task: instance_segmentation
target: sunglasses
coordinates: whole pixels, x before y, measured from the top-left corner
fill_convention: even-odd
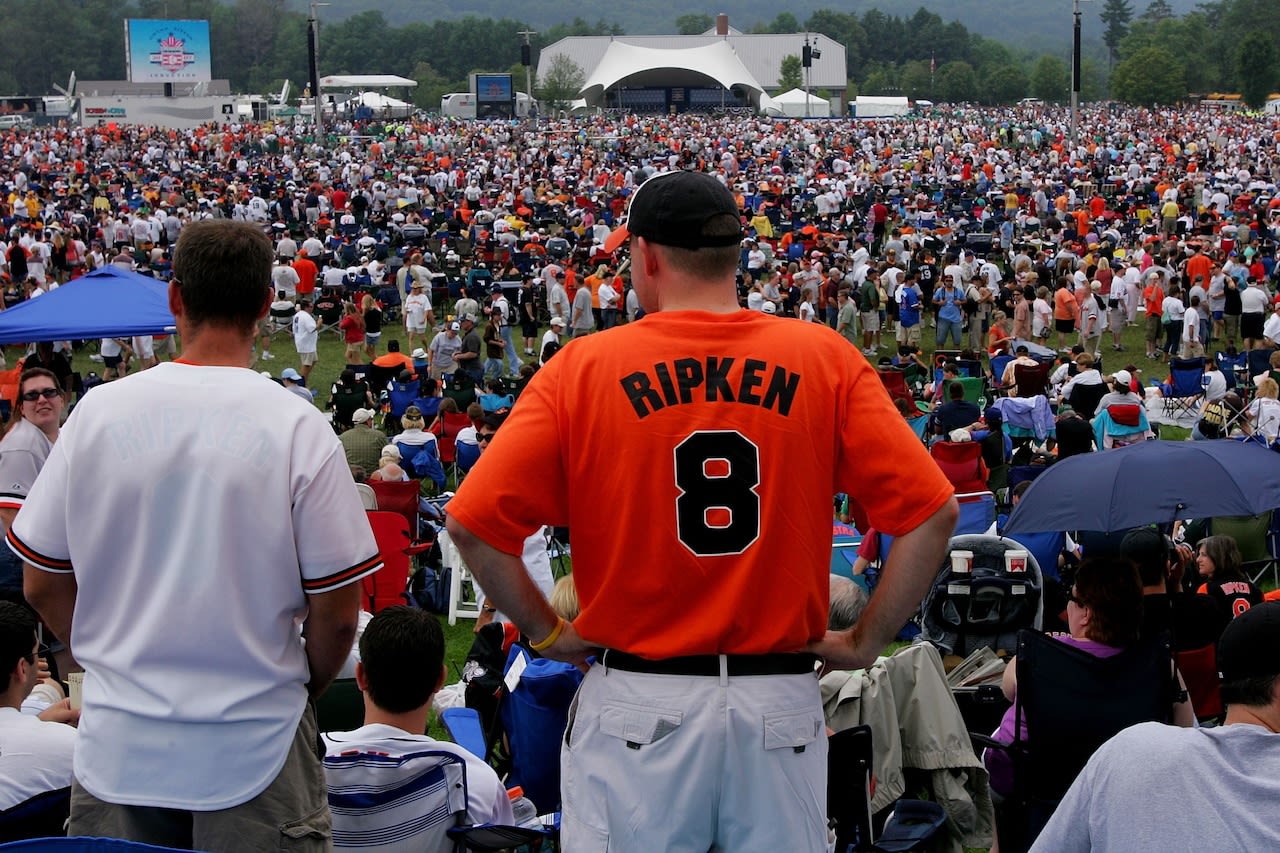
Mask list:
[[[22,400],[28,402],[35,402],[41,398],[50,399],[61,396],[61,391],[56,388],[46,388],[44,389],[27,391],[21,395]]]
[[[495,433],[477,433],[477,443],[488,442],[494,437]]]

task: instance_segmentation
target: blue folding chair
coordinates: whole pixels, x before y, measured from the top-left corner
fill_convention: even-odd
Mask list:
[[[990,369],[991,377],[990,386],[993,391],[1003,391],[1007,389],[1002,383],[1002,378],[1009,363],[1013,361],[1015,357],[1011,355],[998,355],[990,357]]]
[[[414,379],[407,382],[393,381],[388,388],[388,399],[389,409],[387,415],[388,425],[393,427],[395,431],[399,431],[401,418],[404,414],[406,409],[419,398],[420,390],[419,380]]]
[[[985,534],[996,520],[996,502],[993,492],[975,492],[956,495],[959,511],[957,523],[952,535]]]
[[[1202,382],[1205,371],[1205,358],[1199,357],[1191,359],[1175,359],[1170,362],[1170,381],[1163,398],[1163,412],[1165,416],[1174,417],[1181,415],[1194,415],[1197,404],[1204,392]]]
[[[480,449],[478,445],[468,442],[457,442],[455,446],[454,474],[456,482],[460,482],[480,458]]]
[[[1248,370],[1248,353],[1238,353],[1234,356],[1221,352],[1216,352],[1215,359],[1225,379],[1228,390],[1234,390],[1244,381]]]
[[[1275,349],[1254,349],[1245,353],[1248,372],[1250,380],[1260,375],[1267,374],[1270,370],[1270,358]]]

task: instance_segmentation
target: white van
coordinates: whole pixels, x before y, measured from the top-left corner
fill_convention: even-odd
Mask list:
[[[6,114],[0,116],[0,130],[8,130],[20,128],[27,128],[31,127],[33,123],[29,116],[22,114]]]

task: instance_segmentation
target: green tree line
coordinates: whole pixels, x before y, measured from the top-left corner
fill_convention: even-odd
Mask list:
[[[74,70],[81,80],[125,78],[123,19],[131,17],[193,18],[210,20],[214,76],[228,78],[235,91],[264,93],[277,90],[284,79],[292,79],[298,92],[307,79],[308,17],[277,0],[6,0],[0,22],[0,94],[47,94]],[[1102,18],[1105,45],[1086,55],[1082,68],[1084,101],[1111,96],[1137,103],[1169,103],[1184,99],[1188,92],[1239,91],[1255,104],[1280,83],[1280,15],[1274,14],[1274,0],[1215,0],[1179,17],[1161,0],[1137,8],[1131,0],[1105,0],[1084,12]],[[906,17],[871,9],[862,14],[820,8],[802,22],[790,11],[752,29],[757,32],[815,31],[844,45],[851,94],[899,94],[942,101],[1008,103],[1029,96],[1064,103],[1069,93],[1069,53],[1050,54],[992,41],[923,8]],[[470,71],[513,71],[519,89],[526,87],[519,48],[527,23],[510,18],[469,17],[392,25],[375,9],[321,27],[320,73],[391,73],[412,77],[421,83],[412,96],[421,107],[436,107],[442,93],[464,89]],[[580,18],[539,31],[534,41],[534,67],[539,49],[569,35],[623,34],[619,24],[600,19],[592,23]],[[670,23],[674,32],[699,33],[712,27],[712,16],[688,12]]]

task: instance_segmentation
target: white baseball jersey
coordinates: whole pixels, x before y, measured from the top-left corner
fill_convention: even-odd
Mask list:
[[[306,703],[309,668],[297,627],[307,615],[308,597],[356,582],[382,565],[341,446],[318,409],[249,369],[166,363],[99,389],[77,405],[9,532],[8,544],[25,561],[48,572],[74,573],[78,590],[70,645],[86,671],[75,761],[77,780],[97,798],[115,803],[205,811],[224,809],[247,801],[269,786],[282,768]]]

